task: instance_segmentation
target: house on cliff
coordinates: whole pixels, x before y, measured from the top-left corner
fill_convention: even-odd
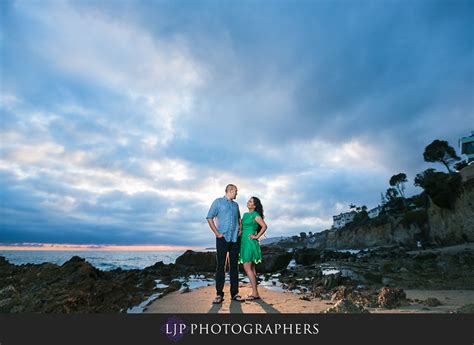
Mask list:
[[[332,228],[335,229],[340,229],[344,227],[347,224],[353,221],[355,216],[358,213],[354,211],[350,211],[352,212],[341,213],[338,215],[333,216],[333,223]]]
[[[471,131],[471,133],[469,137],[464,137],[460,139],[459,140],[459,145],[461,153],[467,156],[466,161],[469,163],[474,161],[474,131]]]

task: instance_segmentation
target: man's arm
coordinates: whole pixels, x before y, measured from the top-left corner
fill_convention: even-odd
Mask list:
[[[241,218],[240,209],[238,209],[238,221],[239,225],[238,236],[241,236],[242,232],[242,225]]]
[[[214,233],[217,238],[220,238],[224,236],[223,234],[219,233],[215,224],[213,218],[208,218],[207,220],[209,225],[211,229]]]
[[[207,220],[209,225],[211,229],[214,233],[217,238],[219,238],[223,237],[223,234],[219,233],[219,232],[215,224],[214,219],[217,215],[219,213],[218,210],[218,201],[216,198],[212,204],[210,208],[207,216]]]

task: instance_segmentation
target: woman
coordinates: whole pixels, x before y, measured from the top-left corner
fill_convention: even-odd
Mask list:
[[[242,224],[241,245],[238,263],[242,263],[245,271],[250,281],[252,288],[252,294],[241,300],[255,300],[260,298],[257,287],[257,278],[255,265],[263,261],[259,242],[260,237],[265,233],[267,226],[264,220],[263,209],[261,202],[257,197],[251,197],[247,203],[248,212],[243,215],[242,220]]]

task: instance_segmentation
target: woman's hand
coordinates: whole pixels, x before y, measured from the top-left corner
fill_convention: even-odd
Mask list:
[[[217,233],[216,236],[216,238],[221,238],[225,236],[221,233]]]
[[[256,235],[251,234],[250,236],[249,234],[249,239],[254,239],[258,240],[258,236]]]

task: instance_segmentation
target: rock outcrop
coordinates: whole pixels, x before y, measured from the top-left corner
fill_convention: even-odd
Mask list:
[[[216,252],[197,252],[190,250],[188,250],[176,259],[175,264],[179,266],[184,266],[193,269],[197,271],[211,272],[215,272],[217,264],[216,256]]]
[[[10,264],[4,257],[0,257],[0,313],[19,313],[30,312],[53,313],[111,313],[124,312],[129,308],[138,304],[154,293],[165,290],[156,288],[156,280],[160,279],[169,284],[168,291],[175,290],[180,287],[179,283],[170,280],[182,273],[173,265],[165,265],[161,262],[141,270],[126,270],[118,269],[110,271],[101,271],[82,258],[75,256],[61,266],[51,263],[16,265]]]
[[[270,273],[285,269],[287,267],[293,256],[293,253],[289,252],[283,248],[276,246],[270,245],[268,246],[262,246],[261,248],[263,259],[262,263],[258,264],[257,267],[258,272],[265,273]]]

